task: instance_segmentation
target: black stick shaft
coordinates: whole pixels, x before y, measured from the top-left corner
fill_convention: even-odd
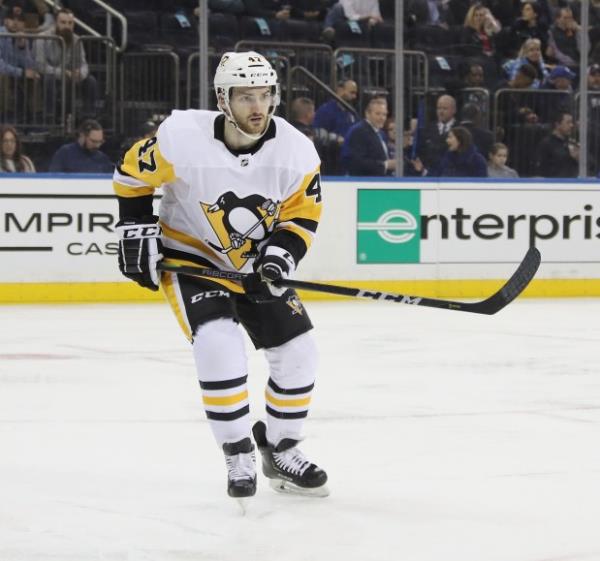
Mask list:
[[[448,300],[362,289],[329,284],[287,279],[276,281],[276,286],[306,290],[338,295],[405,304],[491,315],[496,313],[517,297],[528,285],[535,275],[539,267],[541,259],[539,251],[535,248],[530,248],[517,269],[501,289],[487,299],[478,302],[466,303]],[[224,271],[193,266],[182,266],[163,263],[159,263],[157,267],[160,270],[182,274],[241,282],[246,277],[244,273]]]

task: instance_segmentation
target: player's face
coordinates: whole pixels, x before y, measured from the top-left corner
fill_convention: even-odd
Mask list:
[[[267,124],[267,119],[270,107],[273,102],[273,97],[271,87],[263,87],[243,88],[239,88],[233,88],[230,99],[230,106],[232,114],[239,127],[245,132],[249,134],[259,134],[263,132]]]

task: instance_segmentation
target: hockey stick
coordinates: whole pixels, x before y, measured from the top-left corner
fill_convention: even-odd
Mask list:
[[[533,246],[527,252],[519,266],[510,278],[496,293],[484,300],[470,303],[376,291],[326,284],[287,279],[274,282],[277,287],[286,287],[345,296],[355,297],[406,304],[490,315],[495,314],[515,299],[528,285],[535,275],[539,267],[541,259],[540,252]],[[184,266],[160,263],[156,266],[160,270],[188,275],[236,281],[242,281],[246,274],[237,272],[224,271],[193,266]]]

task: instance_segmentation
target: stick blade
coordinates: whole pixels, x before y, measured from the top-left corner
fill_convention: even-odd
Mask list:
[[[506,306],[520,295],[529,284],[534,277],[541,263],[541,254],[537,248],[531,247],[528,251],[517,269],[506,283],[493,295],[483,301],[467,305],[469,311],[491,315],[496,313]]]

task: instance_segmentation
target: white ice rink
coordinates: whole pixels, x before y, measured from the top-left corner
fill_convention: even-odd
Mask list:
[[[275,495],[261,475],[258,492],[245,518],[225,492],[226,474],[222,455],[215,445],[204,417],[190,350],[167,305],[0,306],[0,561],[600,561],[600,300],[564,300],[519,300],[493,317],[390,304],[357,302],[308,303],[321,353],[321,367],[302,450],[329,471],[331,496],[322,500]],[[262,417],[266,370],[262,355],[249,349],[252,417]]]

